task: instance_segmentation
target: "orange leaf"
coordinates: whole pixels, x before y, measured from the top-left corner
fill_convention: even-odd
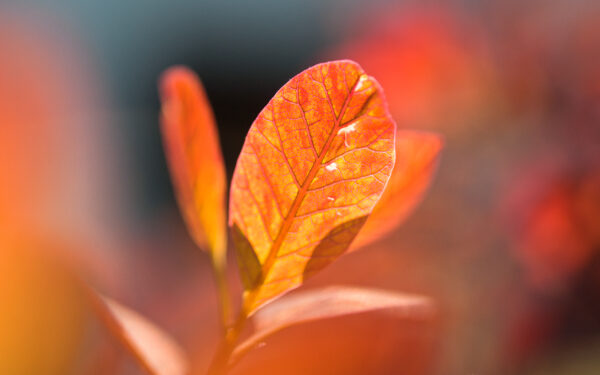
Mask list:
[[[345,251],[363,224],[381,195],[393,168],[395,124],[389,115],[380,85],[352,61],[335,61],[317,65],[299,74],[283,86],[258,116],[248,133],[233,176],[230,201],[230,221],[237,247],[242,274],[245,281],[244,310],[248,314],[269,300],[302,284],[304,279],[330,263]]]
[[[179,205],[190,233],[199,247],[220,253],[225,251],[226,245],[225,212],[225,198],[226,180],[223,160],[219,144],[218,134],[211,108],[199,79],[192,71],[183,67],[174,67],[164,73],[160,81],[160,91],[162,103],[161,126],[167,159]]]
[[[183,352],[177,344],[165,333],[141,315],[109,298],[100,295],[89,289],[89,295],[97,311],[105,324],[121,343],[147,372],[154,375],[185,375],[188,371],[188,365]]]
[[[287,327],[313,321],[338,317],[346,315],[364,313],[375,311],[388,311],[398,318],[429,318],[433,313],[433,304],[427,297],[403,294],[375,289],[335,286],[323,289],[312,290],[285,297],[270,304],[256,313],[252,320],[254,324],[254,333],[237,347],[232,356],[231,363],[235,363],[246,353],[269,336]]]
[[[399,226],[413,211],[421,201],[431,182],[438,164],[439,158],[443,145],[443,140],[441,136],[435,133],[405,130],[396,132],[396,162],[391,177],[385,190],[369,218],[352,244],[351,251],[363,247],[387,234]]]

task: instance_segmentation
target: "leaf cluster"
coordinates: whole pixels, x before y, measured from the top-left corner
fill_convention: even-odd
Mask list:
[[[235,168],[226,205],[226,177],[214,116],[199,78],[186,67],[174,67],[163,73],[160,83],[162,105],[161,126],[168,163],[179,206],[189,231],[198,247],[206,251],[212,260],[218,287],[223,329],[223,338],[208,373],[222,374],[262,339],[283,328],[313,320],[382,309],[402,312],[429,311],[427,299],[377,290],[337,287],[307,291],[282,299],[278,298],[291,291],[346,252],[364,247],[393,230],[410,212],[420,200],[432,177],[443,142],[440,137],[434,134],[396,129],[396,124],[389,114],[383,91],[375,79],[368,76],[356,62],[341,60],[316,65],[295,76],[280,89],[259,114],[249,130]],[[232,319],[226,275],[227,230],[231,233],[244,290],[239,313]],[[242,343],[238,340],[248,318],[254,321],[254,333]]]

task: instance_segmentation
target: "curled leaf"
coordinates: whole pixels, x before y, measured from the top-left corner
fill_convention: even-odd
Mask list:
[[[236,348],[232,357],[232,363],[236,362],[246,353],[269,336],[283,329],[291,326],[322,319],[334,318],[346,315],[378,311],[386,311],[398,318],[422,319],[431,317],[434,312],[433,304],[429,298],[421,296],[403,294],[384,290],[351,287],[335,286],[322,289],[307,291],[284,297],[264,307],[254,315],[253,320],[255,329],[253,334]]]
[[[183,375],[188,373],[188,365],[182,350],[170,337],[159,328],[138,313],[126,307],[107,297],[101,296],[90,290],[89,294],[100,317],[112,333],[136,360],[140,366],[149,373],[155,375]]]
[[[396,228],[409,216],[422,200],[432,180],[438,164],[440,155],[444,142],[441,136],[435,133],[409,130],[401,130],[396,133],[396,159],[395,166],[386,188],[379,201],[355,240],[352,244],[351,251],[363,247],[387,234]]]
[[[225,205],[226,176],[214,117],[200,80],[191,70],[183,67],[175,67],[166,71],[162,76],[160,82],[160,91],[162,104],[161,127],[166,154],[179,206],[189,230],[197,245],[210,251],[222,253],[226,248]]]
[[[241,265],[241,272],[247,274],[242,278],[253,282],[245,286],[244,309],[248,315],[266,302],[302,284],[304,279],[333,261],[347,249],[382,194],[393,167],[395,124],[390,116],[379,84],[352,61],[335,61],[316,65],[300,73],[283,86],[258,116],[250,129],[236,166],[231,187],[229,224],[238,233],[234,237],[237,247],[248,250],[249,245],[259,261]],[[238,257],[243,262],[251,257],[246,254]]]

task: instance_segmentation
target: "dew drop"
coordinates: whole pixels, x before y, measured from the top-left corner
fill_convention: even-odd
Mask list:
[[[338,131],[338,134],[346,134],[348,133],[356,130],[356,123],[352,123],[352,124],[346,126],[342,128]]]
[[[333,197],[328,197],[326,198],[330,201],[334,201],[336,199]]]
[[[337,164],[334,162],[330,164],[325,167],[327,171],[333,171],[337,169]]]
[[[348,134],[355,131],[356,129],[356,123],[353,123],[349,125],[342,128],[338,131],[338,135],[341,134],[345,135],[344,136],[344,143],[346,147],[350,147],[349,143],[348,142]]]
[[[365,85],[368,80],[368,76],[363,74],[364,75],[361,75],[354,89],[355,93],[357,91],[361,91]]]

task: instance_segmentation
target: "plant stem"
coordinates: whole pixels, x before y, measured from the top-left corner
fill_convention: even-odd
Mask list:
[[[210,257],[215,279],[217,290],[217,295],[219,307],[221,323],[221,328],[224,335],[226,335],[229,324],[232,310],[231,303],[231,299],[228,287],[227,279],[226,266],[227,261],[226,258],[226,251],[223,249],[216,249],[216,251],[210,251]]]
[[[228,365],[229,359],[235,347],[235,345],[246,323],[248,316],[246,309],[242,308],[233,326],[226,331],[221,342],[220,343],[209,367],[207,374],[210,375],[225,375]]]

